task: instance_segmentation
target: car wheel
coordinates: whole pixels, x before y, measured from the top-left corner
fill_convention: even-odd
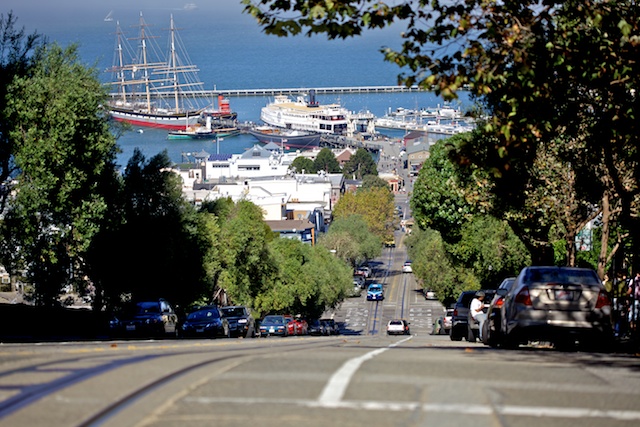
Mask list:
[[[450,340],[453,341],[461,341],[462,339],[462,337],[455,328],[452,328],[450,334]]]

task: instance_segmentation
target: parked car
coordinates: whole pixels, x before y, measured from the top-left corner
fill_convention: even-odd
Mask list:
[[[364,276],[362,275],[354,275],[353,278],[353,284],[358,286],[362,289],[366,288],[366,280]]]
[[[501,330],[500,330],[502,311],[504,304],[504,298],[512,286],[515,281],[515,277],[510,277],[503,280],[496,291],[496,293],[491,300],[487,313],[487,319],[484,325],[482,333],[482,339],[484,344],[492,346],[496,346],[501,339],[500,336]]]
[[[453,307],[452,324],[450,334],[450,339],[453,341],[461,341],[464,337],[469,341],[475,341],[477,335],[477,324],[470,327],[469,320],[469,307],[471,302],[478,291],[473,290],[471,291],[462,291]],[[491,300],[496,291],[487,289],[482,291],[485,293],[485,301]],[[485,312],[488,308],[488,305],[485,309]]]
[[[280,315],[268,315],[263,318],[259,328],[261,337],[265,337],[273,335],[282,336],[284,337],[289,335],[287,325],[287,321],[284,316]]]
[[[445,314],[443,318],[443,322],[442,327],[445,333],[448,334],[450,333],[452,326],[452,318],[454,309],[452,308],[447,308]]]
[[[322,318],[324,319],[320,319],[320,322],[324,324],[327,331],[328,331],[328,335],[337,335],[340,333],[338,324],[336,323],[334,319],[328,318]]]
[[[178,318],[172,306],[165,299],[157,299],[159,300],[137,302],[126,305],[121,312],[114,315],[110,323],[111,332],[115,335],[143,337],[153,337],[157,338],[171,336],[176,336],[178,332]]]
[[[228,321],[218,307],[214,306],[205,306],[188,313],[185,320],[180,327],[179,332],[179,337],[205,337],[209,338],[224,337],[231,337],[230,330]]]
[[[304,319],[298,316],[294,317],[294,322],[296,327],[296,331],[297,335],[308,335],[308,322]]]
[[[370,277],[371,275],[371,269],[367,266],[360,266],[356,269],[355,274],[355,275],[359,275],[364,277],[366,279]]]
[[[387,327],[387,335],[399,335],[401,334],[406,335],[410,335],[410,331],[409,324],[406,320],[400,319],[393,319],[388,322]]]
[[[609,345],[612,339],[611,302],[601,281],[593,269],[547,266],[531,266],[523,269],[517,277],[512,287],[505,296],[501,326],[501,337],[500,346],[513,347],[533,341],[551,342],[558,348],[575,346],[576,342],[587,347],[601,347]]]
[[[321,322],[319,319],[315,319],[309,322],[308,331],[310,335],[330,335],[330,331],[327,324],[325,322]]]
[[[375,284],[370,284],[367,290],[367,301],[377,301],[384,300],[384,296],[383,285],[378,283],[373,283]]]
[[[223,316],[227,319],[232,336],[243,337],[255,337],[257,333],[256,328],[256,323],[248,308],[244,306],[228,306],[221,308]]]
[[[353,287],[348,291],[347,296],[348,297],[360,297],[362,292],[362,289],[358,283],[354,280],[353,285]]]
[[[405,261],[402,267],[402,272],[405,273],[412,273],[412,263],[410,260],[406,260],[408,261]]]
[[[293,316],[289,315],[285,315],[284,317],[286,322],[287,330],[287,334],[292,336],[297,335],[298,335],[297,325],[294,320]]]

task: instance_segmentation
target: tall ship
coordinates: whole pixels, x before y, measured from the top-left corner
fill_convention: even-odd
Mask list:
[[[262,108],[260,117],[263,122],[274,127],[326,134],[344,134],[347,132],[349,111],[338,104],[328,104],[322,105],[317,102],[315,98],[315,90],[310,90],[308,101],[301,95],[294,101],[285,95],[279,95],[275,96],[274,101]]]
[[[112,82],[115,95],[111,98],[108,106],[110,115],[114,120],[128,122],[133,125],[174,130],[184,129],[188,126],[195,125],[204,109],[202,94],[204,86],[197,76],[198,69],[195,65],[185,62],[187,56],[171,15],[170,27],[169,51],[164,58],[141,12],[139,20],[139,32],[136,49],[132,48],[117,22],[116,27],[116,45],[114,66],[108,70],[115,76]]]

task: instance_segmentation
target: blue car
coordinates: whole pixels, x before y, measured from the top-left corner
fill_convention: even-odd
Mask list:
[[[284,336],[288,336],[287,319],[286,321],[285,316],[279,315],[267,315],[262,321],[260,325],[260,337],[266,337],[272,335]]]
[[[369,286],[367,290],[367,300],[370,301],[374,301],[383,300],[384,298],[383,285],[381,284],[376,283],[369,285]]]

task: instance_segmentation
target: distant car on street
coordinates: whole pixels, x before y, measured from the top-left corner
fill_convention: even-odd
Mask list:
[[[393,319],[388,322],[387,327],[387,335],[410,335],[410,331],[409,324],[406,320],[400,319]]]
[[[197,309],[189,313],[179,329],[179,336],[184,338],[203,337],[207,338],[226,337],[230,337],[231,335],[228,321],[218,307],[214,306],[205,306]]]
[[[125,306],[123,310],[119,313],[115,314],[110,323],[111,332],[113,335],[158,338],[176,336],[178,332],[178,317],[170,303],[162,298],[157,300],[143,301],[131,303]]]
[[[402,267],[402,272],[405,273],[412,273],[412,263],[410,260],[406,260],[408,261],[405,261]]]
[[[227,319],[232,336],[245,337],[255,337],[257,333],[255,321],[248,308],[244,306],[229,306],[221,308],[223,316]]]
[[[285,337],[289,335],[288,332],[287,323],[288,323],[284,316],[280,315],[266,315],[260,324],[260,337],[267,337],[272,335]]]
[[[328,332],[329,335],[337,335],[340,333],[339,328],[337,324],[334,319],[328,318],[322,318],[324,319],[320,319],[320,321],[325,327]]]
[[[367,290],[367,297],[366,297],[368,301],[377,301],[384,300],[384,293],[382,284],[376,283],[369,285],[368,289]]]

